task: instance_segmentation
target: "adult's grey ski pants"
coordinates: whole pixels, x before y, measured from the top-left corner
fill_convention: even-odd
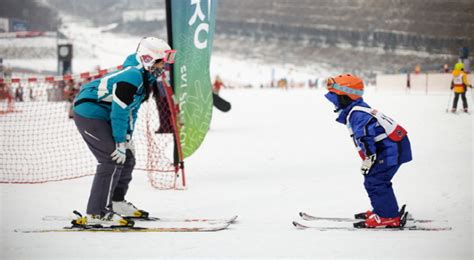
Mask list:
[[[110,158],[116,146],[112,133],[111,125],[106,120],[92,119],[86,118],[79,115],[75,114],[74,119],[77,128],[91,151],[96,158],[98,163],[89,198],[87,208],[87,214],[102,215],[112,211],[112,201],[123,201],[126,194],[132,177],[132,172],[135,165],[135,158],[129,149],[126,152],[126,160],[124,164],[118,164]]]

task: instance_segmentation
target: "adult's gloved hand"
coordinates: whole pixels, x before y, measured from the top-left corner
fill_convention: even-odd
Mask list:
[[[126,139],[127,141],[125,147],[126,145],[126,149],[130,150],[133,155],[135,156],[135,147],[134,143],[132,139],[132,136],[129,134],[127,134]]]
[[[361,172],[363,175],[367,175],[372,167],[376,160],[376,154],[371,154],[373,155],[368,156],[363,160],[361,168]]]
[[[126,143],[124,142],[120,142],[122,143],[116,143],[116,147],[115,151],[111,154],[112,160],[116,161],[116,163],[120,164],[124,164],[126,160]]]

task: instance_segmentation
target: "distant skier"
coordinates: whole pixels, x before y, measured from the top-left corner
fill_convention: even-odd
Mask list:
[[[135,150],[132,138],[138,112],[142,103],[148,99],[152,90],[151,85],[163,72],[166,63],[173,63],[175,51],[163,40],[153,37],[146,37],[141,40],[135,53],[128,56],[123,65],[122,70],[104,75],[103,77],[83,85],[74,102],[74,120],[81,135],[98,162],[95,176],[93,181],[87,208],[87,216],[78,218],[74,223],[78,225],[127,226],[133,226],[133,221],[123,217],[148,217],[148,212],[138,209],[131,203],[125,200],[135,163]]]
[[[215,94],[219,95],[220,91],[224,86],[225,88],[225,86],[222,81],[220,77],[220,76],[217,75],[215,78],[215,80],[213,84],[212,89]]]
[[[364,185],[370,199],[373,209],[361,214],[366,221],[354,223],[355,227],[367,228],[382,227],[400,227],[399,207],[393,190],[391,180],[401,165],[412,160],[410,144],[406,131],[392,119],[372,108],[363,100],[364,85],[361,79],[350,74],[344,74],[333,78],[329,78],[327,83],[328,93],[324,96],[337,107],[334,112],[339,113],[336,121],[346,125],[362,160],[362,164],[360,170],[364,177]]]
[[[468,114],[468,105],[466,97],[467,86],[468,87],[472,88],[472,86],[469,82],[467,78],[467,74],[464,71],[464,64],[462,63],[456,63],[454,67],[454,69],[452,73],[453,77],[451,84],[451,88],[454,92],[454,98],[452,106],[451,112],[455,113],[457,109],[457,105],[459,98],[460,95],[462,100],[463,106],[463,111]]]

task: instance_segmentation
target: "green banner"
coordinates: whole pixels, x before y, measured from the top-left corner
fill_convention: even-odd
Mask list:
[[[181,125],[179,131],[181,144],[184,158],[188,157],[196,151],[203,141],[208,130],[211,122],[213,104],[212,91],[212,86],[209,69],[216,18],[216,14],[217,0],[171,0],[172,41],[173,49],[177,50],[173,73],[173,83],[176,97],[179,104],[179,121]]]

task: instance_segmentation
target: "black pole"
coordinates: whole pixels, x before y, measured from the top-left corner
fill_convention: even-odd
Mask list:
[[[172,0],[165,0],[166,15],[167,35],[168,43],[173,50],[173,45],[172,24],[172,20],[171,3]],[[170,78],[169,76],[170,85],[174,92],[173,76],[174,72],[173,74],[174,65],[172,64],[170,64]]]
[[[173,45],[172,24],[171,0],[165,0],[166,15],[167,35],[168,43],[173,50]],[[178,167],[180,167],[180,161],[178,149],[177,137],[175,135],[174,137],[174,163],[176,172],[178,171]],[[173,71],[174,69],[174,65],[170,63],[169,74],[169,82],[174,94],[175,91],[173,79],[174,75]],[[177,127],[177,122],[176,123],[173,127]],[[174,133],[178,132],[179,135],[179,131],[174,131]]]

